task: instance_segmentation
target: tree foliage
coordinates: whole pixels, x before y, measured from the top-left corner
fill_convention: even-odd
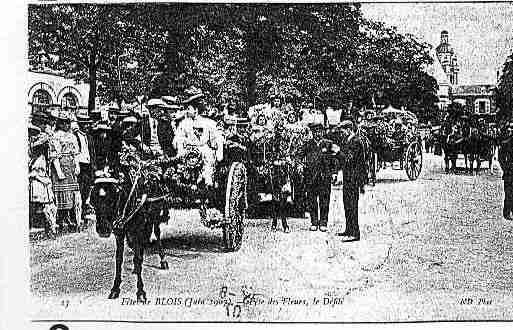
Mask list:
[[[431,63],[428,45],[418,42],[413,36],[400,34],[392,27],[364,19],[358,4],[200,4],[176,3],[172,4],[78,5],[29,5],[29,59],[33,66],[41,61],[41,50],[57,59],[45,64],[91,83],[90,110],[94,104],[98,80],[98,93],[104,100],[131,101],[138,95],[157,96],[181,93],[188,85],[194,84],[204,89],[211,104],[219,105],[226,102],[236,102],[244,108],[267,100],[270,95],[280,94],[292,102],[309,101],[322,107],[331,106],[337,108],[350,101],[359,106],[371,105],[373,99],[389,102],[397,107],[405,106],[421,113],[433,109],[436,102],[436,81],[422,69]]]
[[[496,103],[499,110],[497,115],[500,117],[510,118],[513,114],[513,54],[511,54],[506,60],[504,64],[502,74],[499,81],[495,94],[496,98]]]

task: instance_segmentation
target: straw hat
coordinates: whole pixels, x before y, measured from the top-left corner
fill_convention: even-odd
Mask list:
[[[186,99],[181,103],[184,104],[188,104],[196,100],[203,98],[204,96],[203,92],[198,88],[194,86],[191,86],[191,87],[185,90],[185,95]]]

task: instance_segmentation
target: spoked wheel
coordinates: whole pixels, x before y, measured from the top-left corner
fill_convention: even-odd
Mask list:
[[[369,170],[370,183],[374,186],[376,183],[377,168],[378,164],[377,157],[377,153],[375,152],[371,152],[370,155],[371,156],[368,162]]]
[[[422,151],[421,145],[417,142],[412,142],[408,147],[405,154],[404,163],[407,176],[411,180],[416,180],[419,176],[421,172],[423,160]]]
[[[246,196],[247,178],[246,169],[243,163],[238,162],[234,162],[231,166],[229,171],[226,188],[226,195],[224,215],[226,224],[223,227],[223,238],[226,251],[231,252],[239,250],[241,246],[244,232],[244,224],[247,206],[247,194]]]

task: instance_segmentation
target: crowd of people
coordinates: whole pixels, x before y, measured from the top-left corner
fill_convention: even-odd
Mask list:
[[[197,180],[206,190],[214,190],[215,164],[234,154],[226,154],[226,147],[234,144],[242,147],[242,158],[248,163],[249,188],[254,190],[260,201],[277,200],[272,229],[277,227],[276,218],[281,217],[285,233],[290,231],[284,209],[297,202],[310,216],[311,230],[327,231],[331,186],[337,174],[343,173],[344,205],[348,225],[346,232],[341,234],[352,239],[359,239],[358,218],[358,197],[367,181],[363,147],[360,137],[360,128],[366,126],[380,126],[389,138],[401,141],[411,129],[410,123],[395,119],[391,121],[383,116],[364,114],[360,117],[349,117],[347,112],[330,110],[322,112],[306,101],[296,110],[290,103],[284,104],[279,96],[272,96],[268,104],[252,107],[246,113],[229,104],[217,113],[205,106],[202,90],[192,86],[179,97],[166,96],[146,101],[147,114],[132,110],[124,110],[114,106],[107,108],[108,116],[92,119],[88,115],[72,114],[58,108],[32,112],[29,128],[29,146],[30,218],[31,226],[44,226],[50,235],[65,230],[77,231],[87,224],[94,211],[89,202],[94,176],[117,175],[127,153],[137,153],[142,160],[161,156],[180,157],[193,148],[201,154],[202,168]]]

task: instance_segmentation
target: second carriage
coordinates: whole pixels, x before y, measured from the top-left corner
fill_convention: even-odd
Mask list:
[[[378,115],[369,116],[359,127],[360,131],[362,132],[368,148],[367,157],[369,176],[370,183],[376,183],[376,175],[379,170],[383,169],[389,165],[393,168],[398,163],[400,170],[404,170],[409,180],[416,180],[421,173],[423,161],[422,144],[422,139],[417,129],[418,121],[415,115],[408,111],[389,108],[384,110]]]

